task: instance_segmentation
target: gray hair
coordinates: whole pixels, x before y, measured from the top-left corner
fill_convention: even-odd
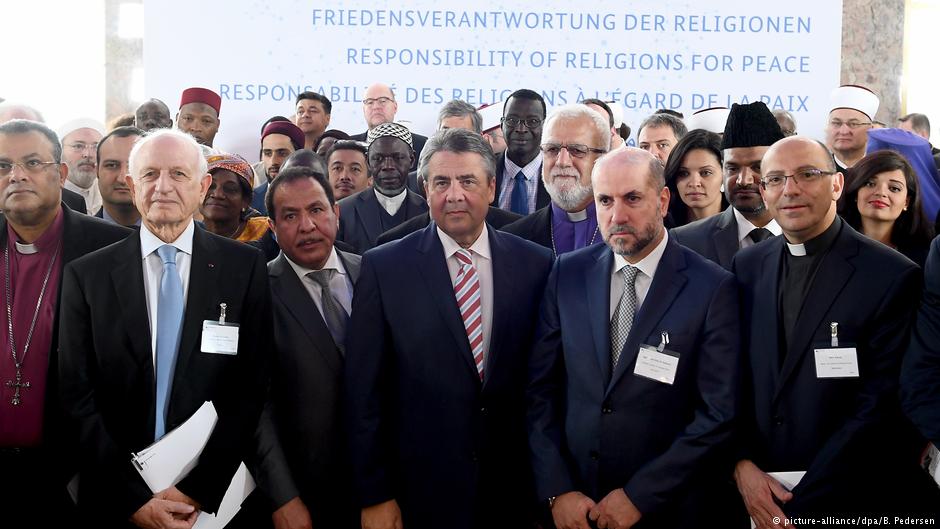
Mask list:
[[[619,158],[625,158],[625,161],[633,165],[641,165],[645,162],[649,171],[648,179],[651,186],[657,192],[661,192],[665,185],[664,167],[658,159],[647,151],[641,149],[630,147],[625,147],[609,153],[600,157],[595,163],[592,172],[592,183],[600,168],[609,163]]]
[[[579,104],[568,104],[555,108],[548,116],[543,125],[543,133],[550,123],[556,120],[579,120],[586,119],[590,121],[601,141],[605,144],[603,148],[607,149],[610,143],[610,130],[609,121],[604,119],[601,115],[586,105],[578,103]]]
[[[459,117],[470,116],[473,129],[477,134],[482,134],[482,117],[475,107],[464,101],[459,100],[453,100],[445,104],[441,109],[439,113],[437,123],[439,129],[444,119],[451,117]]]
[[[450,129],[440,130],[433,135],[427,142],[421,153],[418,169],[418,177],[420,181],[428,182],[429,162],[433,155],[439,152],[468,153],[478,154],[482,159],[488,182],[495,178],[496,158],[487,141],[479,134],[463,129]]]
[[[133,146],[130,153],[128,163],[128,171],[132,177],[135,175],[140,150],[147,144],[159,138],[169,136],[177,138],[192,148],[194,155],[197,159],[197,173],[196,177],[200,178],[208,172],[208,164],[200,145],[191,135],[176,129],[156,129],[151,132],[141,137]]]
[[[642,122],[637,132],[638,137],[644,128],[648,127],[656,127],[667,126],[671,128],[677,140],[679,140],[686,135],[688,131],[686,126],[682,119],[673,115],[664,113],[657,113],[649,116]]]
[[[15,119],[0,125],[0,134],[4,135],[23,134],[27,134],[31,132],[38,132],[44,136],[51,144],[52,148],[53,160],[57,163],[61,163],[62,155],[62,146],[57,135],[51,128],[40,122],[22,119]]]
[[[0,104],[0,116],[5,112],[12,111],[20,111],[20,112],[32,114],[31,120],[37,122],[44,123],[45,121],[40,112],[35,108],[28,105],[6,101]]]

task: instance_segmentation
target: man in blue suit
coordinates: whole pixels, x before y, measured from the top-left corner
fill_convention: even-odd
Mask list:
[[[598,221],[605,244],[559,256],[548,281],[530,367],[528,426],[537,497],[547,501],[558,529],[588,529],[589,518],[601,528],[652,527],[699,527],[715,504],[705,498],[716,482],[731,475],[729,463],[722,466],[721,450],[729,439],[736,406],[739,350],[737,297],[733,275],[670,239],[662,223],[669,201],[661,164],[649,152],[627,147],[598,160],[592,177]]]
[[[364,528],[515,528],[531,526],[532,484],[527,455],[525,424],[525,393],[527,361],[534,334],[537,310],[552,261],[551,251],[520,238],[493,230],[484,220],[495,191],[495,158],[484,137],[463,129],[440,130],[425,146],[419,166],[433,221],[427,228],[364,253],[347,338],[346,369],[347,410],[353,473]]]
[[[824,145],[805,137],[789,137],[776,142],[762,158],[761,196],[783,230],[783,236],[739,251],[731,266],[739,281],[742,315],[748,315],[741,337],[744,362],[742,409],[738,423],[735,480],[746,510],[759,528],[781,526],[791,517],[922,515],[938,492],[916,467],[918,445],[910,424],[903,421],[897,395],[900,366],[922,286],[919,268],[899,253],[856,232],[836,215],[836,203],[843,190],[843,178]],[[773,472],[805,472],[795,487],[788,491]]]

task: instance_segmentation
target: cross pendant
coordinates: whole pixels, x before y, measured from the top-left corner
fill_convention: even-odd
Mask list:
[[[22,373],[18,368],[15,375],[15,380],[8,380],[5,385],[8,387],[14,388],[14,394],[11,400],[11,404],[14,406],[18,406],[21,402],[20,392],[21,388],[26,389],[30,388],[30,381],[22,382]]]

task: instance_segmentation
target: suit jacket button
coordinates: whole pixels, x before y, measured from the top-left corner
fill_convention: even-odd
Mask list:
[[[777,425],[782,425],[784,422],[783,417],[779,415],[775,416],[774,417],[774,423]]]
[[[612,409],[609,407],[606,407],[602,408],[602,413],[605,414],[610,414],[612,413]]]
[[[485,406],[480,408],[480,412],[481,414],[485,414],[487,412],[487,408]]]
[[[597,451],[593,450],[592,449],[589,453],[590,458],[595,461],[599,459],[599,454]]]

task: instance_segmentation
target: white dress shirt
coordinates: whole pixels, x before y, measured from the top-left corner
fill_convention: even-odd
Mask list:
[[[506,210],[510,210],[511,204],[511,197],[512,191],[515,185],[515,178],[520,170],[523,172],[527,191],[528,205],[528,213],[533,213],[536,208],[536,203],[538,188],[538,182],[541,177],[540,168],[544,159],[540,150],[536,157],[525,166],[521,168],[512,161],[508,156],[504,156],[504,169],[502,185],[502,190],[497,190],[499,193],[499,208]]]
[[[482,321],[484,369],[489,358],[489,348],[492,329],[493,308],[494,304],[492,260],[487,228],[485,224],[480,235],[470,248],[472,262],[477,271],[480,287],[481,313]],[[451,289],[449,295],[454,296],[453,287],[461,265],[455,253],[463,248],[460,245],[438,227],[437,232],[443,247],[446,262],[451,281]]]
[[[351,306],[353,291],[352,283],[348,277],[346,270],[334,247],[322,269],[327,270],[331,269],[336,270],[329,283],[329,288],[334,298],[340,305],[347,315],[351,313]],[[321,286],[307,275],[315,270],[304,267],[294,262],[285,253],[284,257],[293,269],[304,286],[322,316],[323,315],[322,294]]]
[[[740,249],[749,247],[755,244],[748,236],[752,230],[757,228],[736,209],[732,207],[735,217],[737,225],[737,235]],[[773,236],[782,235],[782,229],[774,218],[769,223],[763,227],[771,232]]]
[[[75,184],[69,180],[65,181],[64,188],[79,194],[84,198],[86,206],[86,211],[88,215],[95,216],[102,207],[102,197],[99,188],[97,179],[95,179],[93,184],[88,188],[82,188]]]
[[[663,238],[649,254],[633,266],[639,269],[634,283],[637,299],[636,309],[638,314],[647,295],[668,240],[668,230],[663,229]],[[624,285],[624,280],[620,270],[629,264],[623,256],[615,253],[610,285],[610,294],[609,321],[613,316],[623,293]]]
[[[394,216],[403,204],[407,194],[407,188],[399,194],[393,197],[389,197],[383,194],[376,189],[373,189],[379,203],[389,215]]]
[[[145,291],[151,335],[152,354],[155,361],[157,335],[156,337],[159,292],[163,269],[163,263],[156,251],[166,243],[156,236],[142,223],[140,230],[142,265]],[[184,312],[187,301],[192,257],[193,238],[195,227],[194,221],[190,220],[189,225],[177,239],[170,244],[179,250],[176,255],[177,272],[179,273],[183,289]]]

